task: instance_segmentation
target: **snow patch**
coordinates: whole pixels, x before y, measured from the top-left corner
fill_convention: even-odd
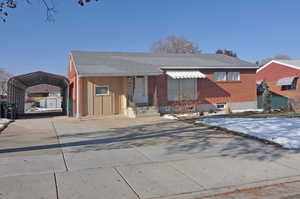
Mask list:
[[[205,119],[200,119],[196,122],[205,124],[217,126],[231,130],[247,134],[268,140],[279,144],[286,148],[294,149],[296,148],[300,148],[300,118],[203,118]]]
[[[163,117],[161,118],[173,120],[177,120],[178,118],[174,116],[169,114],[166,114],[160,117]]]
[[[2,131],[12,120],[4,118],[0,118],[0,131]]]
[[[237,113],[248,112],[263,112],[263,109],[240,109],[238,110],[232,110],[233,113]]]
[[[59,111],[63,109],[61,108],[43,108],[37,107],[33,109],[35,110],[34,111],[42,112],[45,111]]]

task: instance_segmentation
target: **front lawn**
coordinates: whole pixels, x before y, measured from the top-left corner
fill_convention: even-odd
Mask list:
[[[258,114],[256,118],[242,117],[216,117],[204,118],[196,120],[196,124],[197,123],[224,128],[236,132],[238,132],[263,139],[273,142],[277,143],[286,148],[295,149],[300,149],[300,119],[298,114],[289,115],[290,118],[286,117],[282,114],[278,117],[279,116],[266,115],[263,118],[263,114]]]

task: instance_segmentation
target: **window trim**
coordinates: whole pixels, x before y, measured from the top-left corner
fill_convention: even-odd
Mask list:
[[[96,85],[94,89],[95,95],[96,96],[106,96],[110,95],[110,87],[107,85]],[[96,92],[97,88],[99,88],[100,87],[106,87],[107,89],[107,93],[105,94],[97,94]]]

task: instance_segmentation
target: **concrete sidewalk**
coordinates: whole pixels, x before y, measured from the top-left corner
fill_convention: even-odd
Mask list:
[[[144,118],[136,120],[123,119],[113,120],[101,120],[79,121],[66,118],[18,120],[1,135],[6,141],[5,145],[0,150],[0,198],[10,199],[25,198],[31,199],[40,198],[78,199],[89,198],[113,199],[118,198],[131,199],[170,198],[185,199],[209,197],[215,198],[279,198],[299,194],[300,182],[300,155],[295,151],[288,151],[255,141],[213,130],[190,125],[177,121],[163,120],[159,118]],[[26,127],[20,132],[17,127],[24,126]],[[27,141],[25,135],[30,136]]]

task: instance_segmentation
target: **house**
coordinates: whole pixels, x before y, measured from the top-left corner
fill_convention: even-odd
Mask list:
[[[139,53],[96,52],[78,51],[72,51],[69,56],[68,67],[68,75],[70,86],[70,102],[71,112],[78,117],[87,116],[97,116],[114,115],[119,114],[134,117],[140,113],[156,110],[160,113],[172,113],[182,111],[182,107],[186,107],[184,111],[212,111],[218,108],[223,108],[226,104],[233,109],[251,109],[257,107],[256,94],[256,65],[239,59],[219,54],[161,54]]]
[[[276,108],[288,106],[288,101],[300,97],[300,81],[298,81],[300,74],[300,60],[272,60],[261,67],[257,71],[256,80],[259,85],[263,80],[267,83],[272,94],[272,99],[274,95],[274,100],[272,103],[272,107],[276,109]]]

